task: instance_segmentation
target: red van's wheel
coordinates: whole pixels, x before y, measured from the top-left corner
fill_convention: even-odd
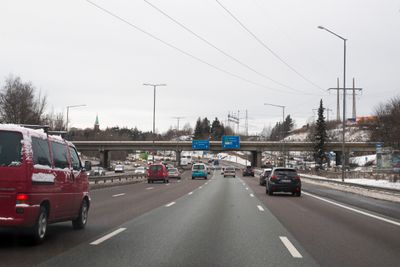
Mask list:
[[[79,216],[74,220],[72,222],[73,228],[76,229],[81,229],[85,228],[86,223],[87,223],[89,207],[88,203],[86,199],[85,198],[82,202],[79,212]]]
[[[32,237],[35,244],[39,244],[43,242],[46,236],[47,230],[48,218],[48,214],[47,209],[43,206],[41,206],[37,220],[32,230]]]

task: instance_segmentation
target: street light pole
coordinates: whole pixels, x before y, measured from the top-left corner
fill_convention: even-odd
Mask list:
[[[345,158],[346,160],[345,153],[345,139],[346,119],[346,45],[347,39],[341,36],[322,26],[318,26],[318,28],[326,31],[330,33],[343,40],[344,42],[344,56],[343,77],[343,112],[342,133],[342,181],[344,181],[345,177]]]
[[[68,133],[68,129],[69,115],[69,110],[70,108],[81,107],[86,106],[86,104],[83,104],[79,105],[72,105],[65,107],[67,108],[66,123],[66,130]]]
[[[156,97],[156,88],[159,86],[166,86],[166,84],[151,84],[145,83],[142,85],[147,86],[152,86],[154,90],[153,95],[154,93],[153,100],[153,150],[155,150],[155,115]],[[153,163],[155,162],[154,155],[153,156]]]
[[[285,144],[284,137],[284,130],[285,114],[285,108],[286,106],[279,105],[267,103],[264,103],[264,105],[267,105],[282,108],[282,129],[281,133],[282,137],[282,152],[284,159],[284,167],[286,167],[286,159],[284,153]]]

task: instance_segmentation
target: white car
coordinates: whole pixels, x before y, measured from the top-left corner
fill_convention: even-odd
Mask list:
[[[146,174],[146,170],[145,167],[141,166],[143,167],[139,167],[135,169],[134,173],[137,174]]]
[[[120,164],[117,164],[114,169],[114,172],[117,173],[123,173],[124,171],[124,165]]]

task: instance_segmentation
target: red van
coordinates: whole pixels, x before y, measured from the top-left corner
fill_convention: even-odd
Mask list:
[[[165,165],[160,163],[158,164],[151,164],[148,169],[148,183],[152,183],[155,181],[162,181],[165,183],[169,183],[169,178],[167,169]]]
[[[75,147],[69,142],[57,136],[50,136],[42,130],[34,130],[14,125],[0,124],[0,227],[15,227],[29,232],[35,243],[41,243],[45,238],[48,224],[63,221],[72,221],[73,229],[81,229],[86,226],[90,202],[88,178]]]

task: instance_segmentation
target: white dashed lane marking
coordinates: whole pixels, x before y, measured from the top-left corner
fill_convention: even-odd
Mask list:
[[[252,194],[250,194],[250,197],[254,197],[254,195]]]
[[[122,193],[114,195],[111,197],[119,197],[125,195],[125,193]]]
[[[177,202],[173,202],[166,204],[165,207],[169,207],[175,204]]]
[[[189,192],[188,195],[192,195],[193,194],[193,190],[192,192]]]
[[[299,252],[290,241],[287,237],[283,236],[278,237],[280,238],[282,242],[288,250],[292,256],[292,257],[297,258],[302,258],[302,256]]]
[[[96,240],[89,244],[92,245],[98,245],[103,242],[122,232],[126,230],[126,228],[120,228],[116,230]]]
[[[264,211],[264,209],[261,205],[257,205],[257,206],[260,211]]]
[[[153,187],[150,187],[146,188],[146,190],[150,190],[155,188]]]

